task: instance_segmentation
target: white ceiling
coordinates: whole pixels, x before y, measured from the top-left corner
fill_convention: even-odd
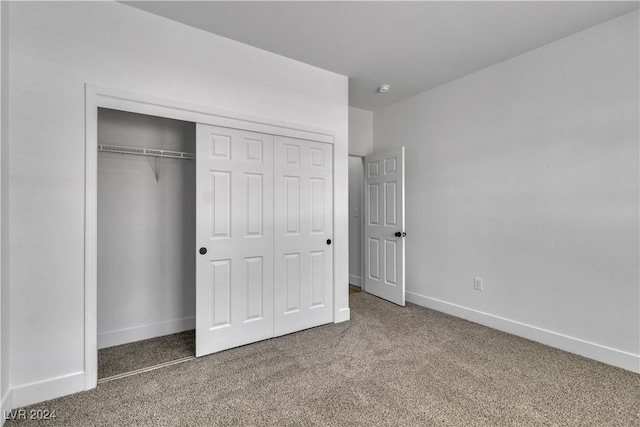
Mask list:
[[[143,1],[125,3],[137,8],[207,31],[344,75],[349,76],[349,102],[351,106],[373,111],[605,21],[639,8],[639,1],[616,2],[612,1],[529,1],[464,2],[426,1],[352,1],[348,2],[300,1],[290,2],[264,1]],[[391,84],[391,91],[385,94],[376,93],[377,86]]]

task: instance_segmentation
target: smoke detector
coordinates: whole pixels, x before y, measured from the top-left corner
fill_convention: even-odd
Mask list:
[[[390,85],[382,85],[376,90],[380,93],[385,93],[389,91],[390,89]]]

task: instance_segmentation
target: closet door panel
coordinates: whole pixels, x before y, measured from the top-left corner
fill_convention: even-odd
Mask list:
[[[264,178],[263,174],[249,173],[244,173],[245,184],[244,188],[245,192],[245,201],[246,205],[245,210],[246,211],[244,237],[263,237],[264,215],[263,207],[264,205]]]
[[[210,328],[214,329],[231,325],[231,259],[225,259],[223,260],[215,260],[210,262],[211,272],[211,311],[213,315],[210,319]]]
[[[196,274],[196,355],[199,356],[272,337],[273,331],[273,136],[231,129],[198,124],[196,151],[196,239],[197,243]]]
[[[277,336],[331,322],[333,318],[332,306],[333,296],[333,246],[327,242],[333,239],[332,214],[332,145],[282,137],[275,137],[274,148],[274,284],[274,302],[275,310],[274,331]]]
[[[227,239],[231,237],[231,172],[225,171],[210,171],[210,175],[211,201],[212,207],[210,211],[210,221],[211,239]]]
[[[264,257],[247,257],[245,260],[245,272],[244,282],[246,286],[246,301],[247,303],[244,321],[263,320],[263,309],[264,279],[263,275],[264,267]]]

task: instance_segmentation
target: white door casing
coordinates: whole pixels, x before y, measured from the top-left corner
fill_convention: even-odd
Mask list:
[[[85,84],[85,124],[84,239],[84,373],[78,373],[79,378],[85,377],[83,381],[73,383],[69,393],[96,388],[98,373],[97,326],[97,146],[98,108],[105,108],[211,125],[322,142],[332,145],[336,161],[332,168],[339,177],[347,174],[346,163],[342,161],[342,155],[346,156],[346,135],[331,129],[323,128],[261,116],[252,115],[208,105],[202,105],[108,87]],[[342,239],[335,243],[336,258],[333,273],[333,321],[337,323],[350,320],[348,289],[346,283],[348,267],[348,240]],[[347,230],[346,216],[340,215],[333,219],[333,224],[342,230]],[[339,207],[346,203],[345,192],[333,192]],[[35,400],[25,399],[24,405],[35,403]],[[54,398],[59,394],[44,393],[49,398]],[[333,214],[339,213],[340,207]]]
[[[365,215],[364,238],[365,247],[364,286],[365,291],[402,306],[405,306],[404,217],[404,147],[372,154],[365,157]]]
[[[273,136],[234,129],[198,124],[196,146],[196,240],[199,252],[196,256],[196,357],[272,337],[273,332]]]
[[[274,254],[275,258],[275,336],[281,335],[331,322],[332,318],[333,284],[333,248],[332,145],[323,143],[276,136],[274,148],[274,186],[275,238]]]

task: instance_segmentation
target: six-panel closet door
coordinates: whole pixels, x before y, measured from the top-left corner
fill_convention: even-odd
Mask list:
[[[333,278],[332,169],[332,145],[283,137],[275,137],[274,154],[275,255],[274,283],[275,289],[275,335],[282,335],[333,321]]]
[[[332,183],[332,145],[213,126],[198,124],[196,150],[196,239],[198,252],[196,262],[196,355],[199,356],[331,322],[333,318]]]
[[[198,124],[196,146],[196,249],[196,357],[268,338],[273,337],[273,196],[273,136],[227,128]]]

